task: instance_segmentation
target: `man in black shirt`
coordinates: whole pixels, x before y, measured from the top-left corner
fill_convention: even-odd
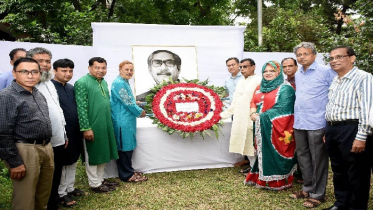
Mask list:
[[[39,64],[34,59],[28,58],[21,58],[14,63],[13,71],[13,75],[15,79],[8,87],[0,91],[0,158],[4,160],[7,167],[9,168],[13,186],[12,209],[47,209],[47,204],[51,189],[54,168],[53,155],[53,150],[50,143],[50,139],[52,135],[51,124],[46,100],[42,94],[34,87],[40,80],[41,73]]]

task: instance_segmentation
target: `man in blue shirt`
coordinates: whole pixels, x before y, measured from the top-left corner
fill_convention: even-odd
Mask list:
[[[325,200],[325,193],[328,175],[328,157],[323,138],[325,134],[324,129],[326,125],[325,116],[326,105],[328,100],[328,90],[336,73],[329,67],[317,64],[315,61],[317,52],[314,44],[309,42],[302,42],[294,48],[294,52],[297,58],[298,63],[303,65],[295,75],[296,93],[296,99],[294,107],[294,135],[296,142],[296,151],[304,183],[301,191],[292,194],[289,196],[296,199],[301,198],[308,198],[302,205],[311,208],[316,207]]]
[[[235,57],[231,57],[226,60],[226,64],[229,72],[230,72],[231,76],[226,79],[225,82],[225,87],[227,90],[228,91],[229,103],[230,104],[233,98],[233,95],[235,91],[236,86],[238,81],[243,78],[239,68],[239,60]]]
[[[4,89],[5,88],[10,85],[14,78],[13,75],[12,70],[10,70],[0,74],[0,90]],[[13,67],[15,61],[19,59],[19,58],[23,58],[26,57],[26,50],[23,48],[15,48],[9,53],[10,59],[10,63]]]

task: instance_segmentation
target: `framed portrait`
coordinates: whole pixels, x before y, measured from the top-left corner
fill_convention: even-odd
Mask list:
[[[198,79],[197,54],[195,46],[162,46],[140,45],[133,45],[132,50],[133,62],[135,71],[134,76],[134,89],[137,101],[145,101],[145,97],[149,92],[150,88],[164,80],[168,81],[170,77],[174,80],[185,78],[186,79]]]

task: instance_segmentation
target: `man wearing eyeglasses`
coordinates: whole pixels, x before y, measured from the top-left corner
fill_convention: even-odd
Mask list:
[[[54,156],[55,170],[53,178],[52,190],[48,204],[48,209],[52,210],[54,209],[58,209],[59,198],[58,193],[58,189],[60,181],[62,171],[64,155],[64,151],[68,143],[68,142],[65,130],[65,119],[58,99],[58,95],[54,85],[51,81],[53,75],[50,70],[51,70],[51,65],[52,53],[48,50],[44,48],[40,47],[35,48],[31,49],[27,52],[26,56],[34,59],[39,63],[41,70],[41,75],[40,82],[35,87],[43,94],[47,101],[49,112],[49,116],[52,123],[52,134],[51,143],[53,148]]]
[[[336,200],[333,206],[326,208],[331,210],[346,209],[367,209],[369,197],[371,171],[370,170],[372,143],[371,129],[369,125],[369,111],[373,102],[373,79],[371,74],[361,70],[354,66],[356,58],[354,50],[350,47],[346,46],[337,46],[331,50],[329,59],[331,68],[338,74],[334,79],[329,89],[328,100],[325,117],[327,121],[325,140],[326,147],[330,158],[333,174],[334,195]]]
[[[52,128],[46,99],[40,91],[34,86],[39,83],[41,77],[39,64],[34,59],[28,58],[21,58],[14,62],[13,75],[15,79],[8,87],[0,91],[0,158],[4,160],[6,165],[10,171],[10,176],[13,186],[12,209],[20,210],[23,209],[47,209],[48,200],[51,190],[54,169],[53,154],[53,150],[50,141],[52,134]]]
[[[296,151],[304,183],[301,191],[295,192],[289,196],[292,198],[297,199],[309,198],[302,205],[309,208],[317,207],[320,203],[324,201],[328,174],[328,157],[325,145],[323,139],[325,132],[326,121],[325,120],[325,111],[328,98],[328,90],[336,74],[331,68],[319,64],[315,62],[317,54],[316,48],[314,44],[309,42],[302,42],[294,48],[294,52],[297,58],[298,63],[302,65],[295,75],[296,93],[296,99],[294,107],[294,133],[296,144]]]
[[[248,157],[252,168],[255,160],[253,142],[253,122],[250,118],[250,103],[256,87],[261,83],[261,77],[254,75],[255,67],[255,61],[249,58],[241,60],[240,65],[241,73],[244,78],[239,81],[236,88],[234,93],[232,102],[230,106],[223,112],[219,115],[224,119],[231,117],[234,113],[234,120],[232,123],[231,135],[230,139],[229,152],[241,154]],[[250,167],[242,170],[241,172],[245,173],[249,171]]]
[[[170,51],[166,50],[157,50],[150,54],[147,60],[149,72],[152,76],[157,85],[158,84],[159,84],[163,81],[169,81],[170,77],[173,81],[178,81],[181,68],[181,58],[176,54]],[[146,92],[138,95],[137,94],[136,99],[138,101],[145,101],[145,97],[151,92],[149,91]]]

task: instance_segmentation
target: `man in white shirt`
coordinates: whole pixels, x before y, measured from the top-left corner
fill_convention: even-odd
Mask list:
[[[231,136],[230,141],[229,152],[234,153],[238,153],[247,156],[250,161],[251,167],[255,160],[253,142],[253,122],[250,118],[250,103],[256,87],[260,85],[261,77],[254,75],[255,67],[255,63],[252,59],[248,58],[241,60],[240,65],[241,72],[244,78],[238,82],[234,93],[232,102],[228,109],[227,109],[219,115],[224,119],[231,117],[234,113],[234,120],[232,123]]]
[[[35,86],[39,91],[43,94],[47,101],[49,111],[49,115],[52,125],[52,133],[51,144],[53,148],[55,168],[53,178],[52,188],[51,193],[48,204],[48,209],[51,210],[58,209],[59,197],[58,193],[58,189],[60,182],[63,165],[64,151],[68,143],[65,131],[65,120],[64,116],[63,111],[60,106],[57,92],[54,85],[51,81],[53,76],[51,72],[51,63],[52,55],[50,51],[44,48],[38,47],[31,49],[27,52],[26,56],[35,59],[39,63],[42,73],[40,83]],[[76,202],[72,201],[72,206]]]

